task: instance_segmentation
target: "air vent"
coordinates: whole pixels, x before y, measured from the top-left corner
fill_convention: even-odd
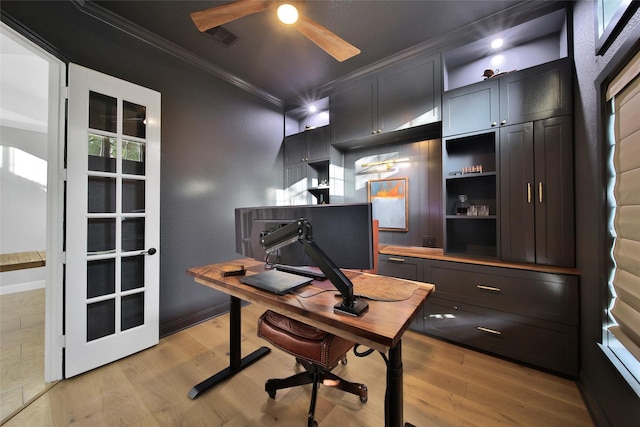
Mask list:
[[[206,31],[206,32],[216,40],[226,46],[232,45],[238,38],[237,36],[222,26],[218,26]]]

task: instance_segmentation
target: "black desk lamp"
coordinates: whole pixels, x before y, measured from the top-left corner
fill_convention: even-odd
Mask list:
[[[353,316],[359,316],[368,309],[368,304],[361,300],[357,300],[353,293],[353,284],[320,248],[313,240],[311,224],[304,217],[300,219],[274,231],[267,235],[261,237],[260,241],[262,248],[269,253],[297,241],[301,243],[305,252],[314,262],[341,294],[343,298],[342,302],[335,305],[334,310],[335,313]]]

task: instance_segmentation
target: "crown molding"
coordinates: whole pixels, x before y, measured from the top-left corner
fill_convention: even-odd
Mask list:
[[[202,58],[158,35],[104,8],[89,0],[71,0],[74,5],[82,12],[123,32],[165,52],[183,61],[193,65],[222,79],[279,107],[284,107],[284,102],[278,98],[268,93],[248,82],[207,61]]]

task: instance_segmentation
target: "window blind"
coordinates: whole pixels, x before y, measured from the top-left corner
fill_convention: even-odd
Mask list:
[[[640,361],[640,51],[635,56],[610,84],[607,93],[608,101],[612,99],[614,107],[614,121],[613,125],[614,145],[613,155],[614,179],[613,193],[615,201],[615,211],[613,222],[615,235],[612,254],[615,265],[611,283],[615,293],[610,312],[615,324],[609,326],[609,330],[615,337],[636,359]]]

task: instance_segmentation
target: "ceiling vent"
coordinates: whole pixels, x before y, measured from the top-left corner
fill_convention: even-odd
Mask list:
[[[237,36],[222,26],[218,26],[206,31],[206,32],[217,41],[228,47],[232,45],[238,38]]]

